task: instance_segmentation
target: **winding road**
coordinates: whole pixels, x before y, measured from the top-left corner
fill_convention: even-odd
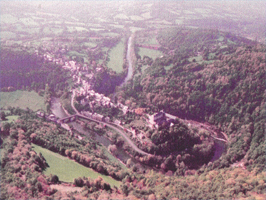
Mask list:
[[[107,126],[114,130],[121,135],[132,148],[137,152],[143,155],[152,155],[146,152],[145,152],[137,147],[133,141],[125,134],[123,130],[120,130],[123,128],[117,128],[117,125],[100,121],[87,117],[83,115],[75,108],[74,103],[76,92],[74,89],[72,92],[71,105],[77,116],[85,119],[94,121],[100,123],[102,123]],[[191,120],[185,120],[178,118],[181,121],[186,124],[189,124],[195,127],[204,129],[210,133],[212,138],[227,143],[228,141],[227,135],[221,132],[217,133],[218,132],[214,131],[212,127],[208,125]],[[133,70],[132,51],[132,39],[134,35],[132,35],[129,39],[128,41],[127,58],[129,66],[128,67],[128,72],[127,76],[124,81],[120,86],[121,86],[127,82],[128,80],[132,78],[133,74]],[[173,119],[176,119],[177,117],[170,114],[166,113],[166,117]]]
[[[117,128],[115,124],[111,123],[108,123],[104,122],[94,119],[87,117],[79,113],[77,109],[75,108],[74,104],[75,94],[75,90],[73,90],[71,101],[71,105],[73,109],[76,113],[76,116],[89,120],[95,121],[95,122],[104,124],[105,125],[114,130],[121,135],[132,148],[137,152],[143,155],[152,155],[146,152],[145,152],[137,147],[134,143],[121,129]]]
[[[228,138],[226,134],[222,132],[216,133],[218,132],[214,131],[210,125],[207,125],[196,121],[190,120],[184,120],[177,117],[173,115],[166,113],[165,112],[166,117],[167,117],[171,119],[177,119],[186,124],[190,124],[192,126],[203,129],[210,133],[211,134],[210,136],[215,139],[223,142],[228,143]],[[219,137],[217,136],[220,135]]]

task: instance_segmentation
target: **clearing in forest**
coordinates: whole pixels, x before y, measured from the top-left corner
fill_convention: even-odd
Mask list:
[[[93,179],[95,179],[99,177],[99,176],[102,177],[105,182],[109,183],[112,187],[114,186],[118,187],[120,186],[120,182],[115,180],[112,178],[108,176],[103,175],[94,171],[93,170],[82,165],[66,157],[62,156],[47,149],[41,147],[37,145],[33,144],[33,150],[38,153],[41,153],[46,160],[49,166],[44,172],[44,174],[48,176],[51,174],[56,175],[58,176],[60,181],[69,182],[73,182],[75,178],[82,177],[89,177]]]

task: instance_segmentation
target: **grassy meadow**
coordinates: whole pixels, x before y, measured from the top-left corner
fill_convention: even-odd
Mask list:
[[[19,107],[23,109],[29,108],[30,109],[34,111],[41,109],[45,110],[46,109],[44,101],[44,98],[40,96],[35,92],[34,91],[28,92],[30,91],[26,91],[16,90],[18,91],[10,92],[0,92],[0,103],[1,107],[7,108],[8,106],[15,107]]]
[[[124,45],[124,40],[121,40],[116,46],[112,48],[109,54],[110,61],[107,63],[107,67],[111,68],[112,69],[118,73],[122,72],[123,70],[123,61]]]
[[[18,115],[10,115],[12,116],[8,116],[5,118],[8,120],[3,122],[8,122],[9,123],[17,120],[19,117]]]
[[[142,59],[144,55],[145,57],[145,55],[153,59],[157,59],[156,58],[161,56],[163,55],[162,52],[161,52],[157,50],[149,49],[140,47],[139,50],[138,54],[141,56]]]
[[[96,172],[89,168],[85,167],[82,165],[68,158],[41,147],[33,144],[33,150],[38,153],[41,153],[46,160],[49,166],[44,172],[44,174],[49,176],[51,174],[57,175],[58,176],[60,181],[71,182],[73,182],[75,178],[82,177],[89,177],[95,180],[98,176],[102,177],[105,182],[109,183],[112,187],[114,186],[118,187],[120,186],[120,182],[115,180],[112,178],[108,176],[106,176]]]

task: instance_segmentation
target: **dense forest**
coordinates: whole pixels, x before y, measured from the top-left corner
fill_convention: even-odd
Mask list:
[[[162,50],[169,53],[153,61],[152,64],[141,73],[137,73],[132,81],[123,88],[117,96],[120,101],[126,101],[137,107],[149,108],[154,111],[163,110],[184,119],[190,119],[215,125],[221,131],[225,132],[229,138],[229,142],[227,153],[220,159],[211,164],[212,168],[216,168],[229,167],[231,164],[244,159],[247,166],[252,165],[250,169],[256,166],[262,170],[264,167],[265,159],[264,155],[265,149],[265,142],[264,138],[265,132],[264,126],[265,120],[265,98],[264,94],[265,86],[265,46],[256,43],[248,40],[217,31],[169,29],[158,35],[158,39],[162,45]]]
[[[37,91],[44,90],[47,83],[49,83],[49,87],[53,93],[64,90],[68,87],[68,81],[69,77],[66,71],[65,71],[59,66],[54,63],[46,61],[39,56],[30,54],[26,51],[20,50],[13,50],[9,48],[3,48],[0,55],[1,69],[1,90],[3,91],[8,90],[8,87],[12,87],[16,89],[31,89]]]

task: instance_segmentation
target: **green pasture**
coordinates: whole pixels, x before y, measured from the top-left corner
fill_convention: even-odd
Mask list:
[[[134,21],[144,20],[143,19],[143,18],[139,16],[135,15],[131,16],[130,15],[130,19]]]
[[[151,45],[159,45],[158,41],[156,40],[156,36],[152,37],[143,39],[145,40],[137,43],[145,44],[146,46],[146,44]]]
[[[50,41],[54,38],[50,37],[45,37],[41,38],[41,41]]]
[[[195,12],[188,10],[184,10],[182,11],[186,14],[190,14],[191,15],[195,14]]]
[[[183,19],[176,19],[175,22],[177,24],[183,24]]]
[[[224,40],[224,37],[223,36],[219,36],[218,41],[220,41],[220,42]]]
[[[90,28],[91,31],[104,31],[106,29],[100,28]]]
[[[168,65],[170,66],[164,66],[165,70],[167,71],[173,68],[173,64]]]
[[[116,28],[124,28],[124,25],[112,24],[109,25],[112,26]]]
[[[52,27],[50,28],[53,33],[56,34],[60,34],[64,31],[63,30],[62,28],[56,28]]]
[[[0,37],[3,38],[9,39],[17,37],[16,36],[16,34],[12,32],[6,31],[1,31],[0,33]]]
[[[47,164],[48,163],[49,167],[45,169],[44,174],[49,176],[51,174],[56,175],[58,176],[60,181],[71,182],[76,178],[81,177],[89,177],[95,180],[98,176],[102,177],[105,182],[109,183],[112,187],[114,186],[119,187],[120,183],[120,182],[115,180],[112,178],[108,176],[103,175],[94,171],[93,170],[82,165],[66,157],[60,155],[51,151],[34,144],[33,145],[33,150],[38,153],[41,153],[46,160]]]
[[[124,20],[127,19],[125,20],[129,19],[128,16],[127,16],[124,14],[118,14],[113,18],[124,19]]]
[[[148,21],[152,24],[158,24],[171,25],[172,23],[165,20],[150,20],[152,21]]]
[[[83,27],[78,27],[80,26],[74,28],[78,31],[88,31],[88,29]]]
[[[14,23],[18,22],[18,18],[13,16],[14,15],[8,14],[3,14],[2,16],[1,14],[0,21],[2,23]]]
[[[229,46],[225,45],[223,45],[219,47],[221,48],[219,49],[227,48]]]
[[[144,73],[144,71],[150,66],[148,65],[142,65],[141,70],[142,73]]]
[[[168,11],[176,15],[180,15],[181,13],[181,11],[179,10],[170,10]]]
[[[143,28],[135,27],[130,27],[130,31],[133,32],[139,31],[144,29]]]
[[[227,41],[230,45],[230,43],[233,44],[237,44],[229,39],[227,39]]]
[[[78,30],[74,27],[72,26],[67,26],[67,31],[69,32],[73,32]]]
[[[26,31],[30,34],[35,34],[39,33],[39,28],[28,28],[24,30]]]
[[[21,22],[26,26],[39,26],[39,23],[35,22],[32,18],[20,18],[19,21]]]
[[[194,8],[195,11],[202,14],[208,14],[212,12],[211,9],[201,8]]]
[[[87,23],[86,25],[90,27],[102,27],[100,24],[96,23]]]
[[[106,33],[101,33],[102,37],[103,36],[115,37],[119,36],[119,34],[114,32],[104,32]]]
[[[116,46],[112,48],[109,54],[110,61],[107,63],[107,67],[111,68],[112,69],[118,73],[122,72],[123,70],[123,61],[124,45],[124,40],[121,40]]]
[[[147,13],[143,13],[141,16],[147,19],[151,18],[152,17],[150,13],[151,12],[145,12]]]
[[[138,53],[141,57],[142,59],[145,55],[147,56],[153,59],[153,60],[157,58],[158,57],[162,56],[163,55],[162,52],[158,51],[160,50],[156,50],[145,48],[139,47],[139,51]]]
[[[202,62],[203,61],[203,57],[200,55],[200,56],[191,57],[188,59],[190,62],[194,62],[193,61],[194,58],[196,62]]]
[[[208,58],[210,60],[214,59],[214,58],[216,54],[214,53],[209,53]]]
[[[81,22],[73,22],[67,21],[64,23],[72,26],[82,26],[85,24]],[[62,21],[58,21],[61,23],[62,23]]]
[[[8,122],[9,123],[17,120],[19,117],[18,115],[13,115],[9,116],[6,116],[6,119],[8,120],[4,121],[2,122]]]
[[[97,43],[89,42],[84,42],[83,45],[90,48],[93,48],[97,46]]]
[[[85,56],[85,54],[82,54],[76,51],[69,51],[67,54],[70,56]]]
[[[0,103],[1,107],[3,107],[7,108],[8,106],[15,107],[19,107],[23,109],[29,108],[35,111],[39,109],[47,110],[46,109],[44,101],[44,98],[38,95],[36,92],[32,91],[31,92],[18,90],[17,91],[11,92],[0,92]]]

